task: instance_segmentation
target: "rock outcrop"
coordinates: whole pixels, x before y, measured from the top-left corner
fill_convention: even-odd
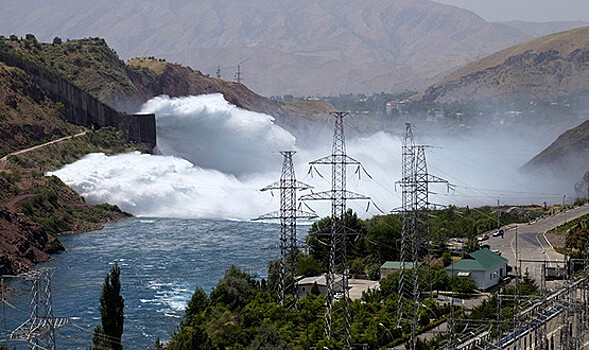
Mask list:
[[[61,252],[65,249],[56,237],[47,234],[43,228],[23,215],[12,212],[5,208],[0,208],[0,242],[0,274],[5,275],[11,275],[26,271],[32,268],[37,263],[48,261],[50,258],[50,254]]]

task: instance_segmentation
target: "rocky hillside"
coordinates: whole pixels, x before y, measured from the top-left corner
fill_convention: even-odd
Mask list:
[[[138,56],[155,56],[195,67],[212,76],[220,66],[223,79],[233,80],[239,63],[247,86],[266,96],[287,94],[304,95],[338,95],[342,93],[396,91],[424,86],[439,76],[475,59],[530,38],[516,29],[500,24],[487,22],[472,12],[427,0],[384,0],[350,1],[326,0],[246,1],[208,0],[188,1],[132,0],[92,2],[58,0],[50,2],[23,2],[16,6],[7,6],[0,14],[0,33],[22,35],[33,32],[43,41],[50,41],[56,36],[63,38],[104,36],[125,60]]]
[[[531,40],[508,48],[476,61],[456,71],[425,90],[418,98],[428,102],[443,102],[468,101],[488,99],[499,100],[549,100],[564,96],[582,93],[589,90],[589,27],[583,27]]]
[[[588,120],[576,127],[567,131],[561,135],[549,146],[522,167],[521,170],[527,173],[533,174],[537,178],[542,175],[568,182],[572,184],[582,178],[589,169],[589,120]],[[580,187],[585,187],[581,183]]]
[[[106,222],[127,216],[117,208],[109,206],[88,206],[82,198],[55,177],[49,178],[42,175],[46,170],[52,170],[77,159],[89,152],[104,152],[111,153],[137,149],[134,145],[127,144],[115,130],[91,131],[80,137],[19,155],[8,156],[12,152],[41,144],[83,131],[78,127],[63,121],[63,104],[50,98],[23,70],[0,63],[0,274],[13,274],[28,270],[37,263],[50,259],[49,254],[64,250],[56,235],[66,232],[76,232],[99,228]]]
[[[45,91],[39,86],[23,70],[0,63],[0,274],[14,274],[28,270],[37,263],[47,261],[50,253],[64,250],[56,236],[65,232],[77,232],[100,228],[106,222],[128,216],[115,207],[107,206],[88,206],[82,198],[55,177],[50,178],[43,176],[44,171],[56,169],[83,156],[89,152],[103,152],[112,153],[135,150],[137,146],[126,143],[117,130],[88,131],[79,137],[17,155],[9,155],[13,152],[82,132],[83,128],[67,123],[64,119],[64,105],[60,101],[50,99]],[[7,49],[0,39],[0,50]]]
[[[22,40],[15,37],[8,38],[0,37],[0,48],[14,55],[20,56],[58,74],[101,101],[114,108],[131,113],[136,112],[145,101],[157,95],[166,94],[173,97],[218,92],[222,93],[228,101],[240,107],[281,117],[286,114],[280,105],[254,93],[243,85],[208,77],[197,71],[190,68],[151,57],[134,59],[126,63],[107,45],[104,39],[96,38],[62,41],[58,39],[51,43],[40,43],[33,34],[28,36]]]
[[[59,118],[60,114],[59,108],[56,107],[55,102],[48,99],[45,94],[22,70],[7,66],[0,61],[0,158],[12,151],[32,146],[56,138],[65,136],[76,130],[74,126],[67,123]]]

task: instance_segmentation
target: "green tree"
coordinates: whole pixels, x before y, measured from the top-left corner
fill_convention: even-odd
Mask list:
[[[452,264],[452,257],[450,252],[446,251],[442,253],[442,256],[443,266],[446,267]]]
[[[465,243],[464,247],[467,253],[470,253],[480,249],[480,244],[476,237],[477,236],[471,235],[468,238],[467,242]]]
[[[122,350],[121,339],[123,331],[124,315],[123,311],[124,307],[124,300],[121,294],[120,274],[121,270],[117,263],[115,263],[105,278],[100,299],[100,307],[102,326],[97,326],[94,331],[93,340],[95,348],[104,348],[118,350]]]
[[[203,326],[196,324],[184,327],[180,333],[176,333],[168,345],[168,350],[191,350],[195,349],[204,350],[213,350],[218,348],[213,345],[212,341],[205,330]]]
[[[355,276],[358,276],[365,275],[365,266],[362,258],[358,257],[352,261],[350,269],[350,273]]]
[[[233,310],[245,306],[254,296],[257,288],[255,280],[252,280],[249,274],[241,271],[236,267],[233,264],[228,270],[225,275],[220,281],[215,289],[210,293],[210,299],[214,304],[221,303]]]
[[[364,257],[367,253],[365,240],[366,230],[366,226],[362,220],[351,209],[347,209],[343,222],[339,219],[335,224],[339,226],[344,225],[346,232],[350,234],[346,236],[346,246],[347,256],[350,261],[358,257]],[[310,254],[326,268],[328,264],[331,244],[329,236],[331,231],[332,217],[325,217],[314,223],[310,229],[307,238],[307,242],[310,250]]]
[[[250,349],[255,350],[272,350],[277,349],[281,350],[292,349],[292,348],[287,341],[280,333],[276,328],[269,324],[263,323],[259,328],[258,326],[257,332],[251,344]]]
[[[367,246],[374,259],[380,262],[389,261],[399,261],[399,252],[402,227],[402,215],[382,215],[380,216],[376,216],[366,221],[367,233],[366,238]]]
[[[297,275],[305,277],[311,277],[320,275],[323,271],[321,264],[311,255],[308,255],[303,253],[299,253],[297,260]]]
[[[321,294],[317,283],[315,282],[314,282],[311,288],[310,293],[311,294],[318,296]]]
[[[268,278],[267,285],[268,289],[273,290],[278,290],[280,282],[280,275],[281,263],[280,259],[275,259],[277,260],[273,260],[269,261],[268,266]]]
[[[207,295],[202,288],[197,288],[187,305],[184,318],[184,323],[190,324],[191,319],[204,311],[209,304],[209,300]]]

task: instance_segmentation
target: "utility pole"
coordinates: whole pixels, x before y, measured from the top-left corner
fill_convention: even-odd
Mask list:
[[[587,188],[587,195],[586,200],[587,198],[587,202],[589,205],[589,171],[587,171],[584,176],[584,180],[586,184]]]
[[[260,216],[257,220],[270,219],[280,219],[280,247],[279,290],[280,304],[288,307],[295,306],[298,295],[296,285],[296,273],[298,246],[296,232],[296,220],[299,218],[316,218],[317,214],[302,211],[297,209],[296,190],[310,190],[311,186],[296,180],[292,157],[296,151],[282,151],[283,160],[280,180],[269,185],[260,190],[264,191],[276,189],[280,191],[280,210],[266,214]],[[289,294],[293,297],[287,301],[286,298]]]
[[[331,155],[310,162],[311,167],[318,165],[331,165],[331,190],[302,196],[301,200],[331,200],[330,255],[327,282],[328,287],[327,296],[327,310],[325,326],[325,333],[327,338],[332,338],[336,332],[340,334],[345,349],[351,349],[351,320],[349,306],[348,269],[346,246],[346,236],[358,234],[350,231],[345,227],[346,205],[347,200],[366,200],[370,198],[363,195],[347,191],[346,186],[346,168],[350,165],[360,166],[360,162],[346,155],[344,128],[343,118],[350,115],[346,112],[332,112],[331,116],[335,118],[333,141]],[[336,279],[337,274],[341,274],[342,299],[338,310],[334,310],[335,295],[338,283]]]
[[[520,330],[521,326],[521,322],[520,315],[521,311],[520,296],[520,287],[522,272],[521,270],[522,266],[521,261],[519,257],[518,242],[518,228],[516,225],[515,236],[515,256],[516,262],[518,266],[517,271],[515,283],[515,316],[514,314],[515,322],[515,328],[516,332]],[[515,344],[514,350],[516,350],[520,347],[518,343],[522,340],[518,338],[514,344]]]
[[[240,64],[238,64],[237,67],[237,72],[235,74],[236,82],[239,84],[241,84],[241,73],[242,75],[240,68]]]
[[[59,317],[54,317],[51,290],[50,285],[50,281],[54,268],[42,268],[24,273],[17,276],[26,280],[32,281],[30,311],[29,319],[14,330],[10,335],[10,339],[26,340],[29,344],[29,349],[35,350],[40,349],[44,350],[46,349],[55,350],[55,330],[70,323],[69,318]]]
[[[501,200],[497,199],[497,230],[500,230],[500,217],[501,213],[500,208],[500,201]]]

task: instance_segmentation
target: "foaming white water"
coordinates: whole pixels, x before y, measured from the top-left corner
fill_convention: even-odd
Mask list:
[[[139,216],[199,218],[225,218],[246,219],[271,208],[270,200],[256,191],[265,181],[253,178],[247,181],[240,181],[235,176],[215,170],[193,166],[190,162],[176,157],[164,156],[155,156],[134,152],[112,156],[107,156],[101,153],[88,155],[80,160],[48,175],[56,175],[92,204],[103,203],[117,204],[121,209]]]
[[[278,151],[293,149],[295,140],[291,134],[273,123],[272,116],[242,110],[226,102],[220,94],[180,98],[158,97],[146,103],[142,111],[155,113],[157,117],[159,156],[134,153],[111,156],[93,154],[50,174],[57,176],[92,203],[108,203],[117,205],[124,210],[139,216],[200,218],[249,219],[279,207],[277,194],[260,193],[258,189],[279,179],[282,159]],[[445,178],[457,186],[456,191],[448,193],[438,185],[431,185],[430,202],[446,205],[494,205],[499,198],[503,204],[538,203],[562,196],[538,191],[515,170],[540,149],[528,140],[520,140],[514,137],[482,134],[465,137],[443,138],[417,142],[442,146],[442,149],[428,149],[429,173]],[[349,190],[367,195],[385,212],[401,206],[400,189],[394,185],[401,175],[401,142],[399,137],[382,132],[364,137],[347,136],[347,154],[361,162],[372,177],[352,167],[348,168],[347,184]],[[307,171],[309,161],[331,154],[331,132],[316,130],[316,135],[309,135],[307,144],[298,146],[298,153],[294,158],[297,178],[314,186],[314,191],[325,191],[331,187],[330,167],[317,167],[322,176],[314,172],[313,178]],[[348,206],[365,218],[380,213],[374,206],[366,213],[367,201],[349,201]],[[308,202],[322,217],[330,214],[328,202]]]
[[[78,161],[48,175],[56,175],[85,198],[88,203],[111,203],[137,216],[248,219],[273,209],[272,198],[256,191],[279,174],[278,151],[294,149],[295,138],[288,132],[274,124],[271,116],[241,109],[226,102],[221,94],[208,95],[173,98],[161,96],[148,101],[142,108],[142,113],[156,113],[159,155],[141,154],[137,152],[112,156],[101,154],[91,154]]]
[[[171,98],[164,96],[155,97],[143,105],[141,113],[155,113],[157,120],[157,148],[161,154],[181,157],[200,167],[209,168],[237,175],[256,173],[275,169],[272,153],[282,150],[290,150],[294,148],[295,138],[288,132],[273,123],[274,118],[268,115],[241,109],[225,101],[221,94],[206,95]]]

